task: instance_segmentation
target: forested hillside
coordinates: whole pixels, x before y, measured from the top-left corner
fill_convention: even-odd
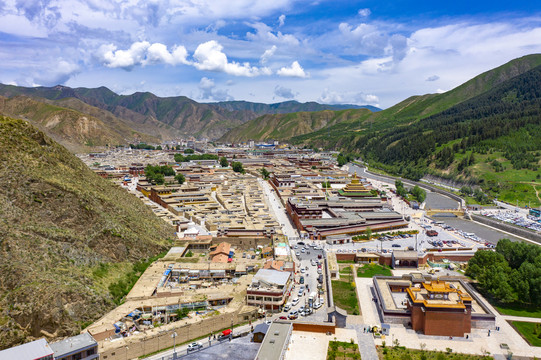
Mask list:
[[[341,123],[317,132],[293,138],[292,142],[310,147],[337,148],[345,152],[359,153],[370,165],[408,178],[417,179],[429,174],[480,185],[488,195],[510,202],[520,201],[522,205],[540,205],[541,177],[539,169],[541,161],[541,65],[498,83],[487,90],[437,113],[424,117],[419,113],[417,121],[396,121],[392,127],[386,117],[381,122],[377,121],[386,110],[372,115],[373,121],[368,118],[359,118],[358,122]],[[417,106],[418,99],[409,99],[409,106]],[[501,79],[502,69],[493,70]],[[511,69],[507,63],[503,68]]]

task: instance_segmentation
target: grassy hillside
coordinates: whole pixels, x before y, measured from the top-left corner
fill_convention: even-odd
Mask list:
[[[328,110],[315,112],[299,112],[286,114],[264,115],[248,122],[230,131],[221,138],[220,141],[227,142],[234,142],[250,140],[257,140],[274,139],[279,140],[288,139],[293,136],[311,133],[319,129],[322,129],[335,124],[349,124],[354,121],[360,116],[368,116],[371,112],[367,109],[353,109],[351,110],[332,111]]]
[[[174,236],[173,229],[156,216],[135,197],[93,173],[81,161],[27,122],[0,116],[0,231],[0,344],[1,349],[42,336],[53,337],[71,335],[79,331],[81,326],[100,317],[114,306],[108,284],[132,269],[130,263],[153,256],[167,249],[169,242]]]
[[[541,65],[512,77],[517,72],[526,69],[541,58],[538,56],[529,56],[523,65],[519,59],[478,77],[447,94],[426,96],[422,98],[411,98],[402,103],[404,109],[394,113],[410,114],[390,123],[386,117],[375,122],[361,120],[361,130],[351,124],[340,124],[318,132],[297,137],[292,140],[312,146],[337,147],[342,150],[359,152],[370,163],[389,172],[416,179],[428,173],[442,177],[465,181],[480,185],[486,193],[509,202],[535,206],[541,205],[539,194],[540,187],[541,121]],[[456,101],[458,94],[472,94],[480,91],[479,95],[463,100],[449,107],[444,104],[451,104],[450,99]],[[398,107],[399,105],[371,116],[373,117]],[[433,114],[431,108],[446,109]]]
[[[345,147],[361,133],[386,131],[398,127],[407,127],[411,124],[447,109],[460,103],[480,95],[500,84],[531,69],[541,65],[541,54],[533,54],[513,60],[497,68],[488,71],[445,93],[439,94],[430,94],[418,96],[413,96],[387,109],[375,113],[367,114],[358,118],[358,122],[353,122],[348,126],[336,125],[331,128],[292,138],[293,143],[304,143],[320,147],[333,146],[340,148]]]
[[[135,131],[114,116],[96,112],[97,117],[54,104],[37,101],[24,95],[11,98],[0,97],[0,113],[8,116],[26,119],[72,151],[79,152],[102,146],[124,144],[137,141],[150,142],[157,142],[157,138]]]

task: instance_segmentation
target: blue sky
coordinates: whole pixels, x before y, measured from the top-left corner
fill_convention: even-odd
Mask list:
[[[149,91],[161,96],[187,96],[197,101],[243,100],[268,103],[289,100],[365,104],[388,107],[412,95],[447,91],[482,72],[524,55],[541,52],[541,7],[537,1],[400,1],[252,0],[128,0],[0,0],[0,82],[25,86],[64,84],[73,87],[91,87],[106,86],[117,93],[128,94],[138,91]]]

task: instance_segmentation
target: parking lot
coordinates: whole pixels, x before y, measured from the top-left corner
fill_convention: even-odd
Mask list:
[[[301,241],[289,241],[297,263],[295,278],[296,284],[290,295],[288,302],[295,304],[287,311],[282,312],[279,316],[287,316],[293,311],[301,312],[301,308],[305,308],[309,307],[309,300],[310,294],[315,293],[316,295],[313,300],[313,303],[320,303],[321,307],[314,309],[312,313],[303,318],[299,313],[298,320],[323,321],[327,320],[326,311],[326,307],[325,294],[320,294],[318,290],[318,276],[319,278],[317,260],[321,266],[320,273],[324,276],[323,262],[324,252],[321,248],[315,250],[313,246],[308,246],[321,243],[309,241],[305,242]],[[318,254],[322,258],[318,260]],[[298,302],[293,301],[298,298]]]

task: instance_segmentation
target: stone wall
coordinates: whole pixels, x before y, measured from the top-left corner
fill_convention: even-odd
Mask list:
[[[251,320],[255,320],[257,315],[257,309],[252,311],[244,313],[232,313],[209,317],[197,323],[191,324],[186,324],[182,321],[178,322],[179,326],[158,332],[158,334],[149,335],[145,337],[138,336],[133,339],[127,338],[126,341],[120,341],[117,347],[103,351],[100,345],[99,351],[101,360],[119,360],[132,359],[168,348],[173,347],[174,339],[171,335],[175,332],[177,334],[175,342],[177,346],[203,336],[207,337],[203,341],[208,341],[208,335],[212,333],[216,334],[223,329],[231,328],[231,324],[236,325]]]

